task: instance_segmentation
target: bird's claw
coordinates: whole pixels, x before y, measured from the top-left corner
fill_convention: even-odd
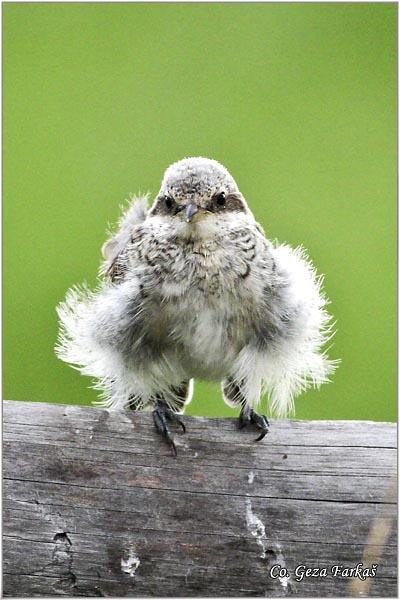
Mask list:
[[[178,423],[182,428],[184,433],[186,432],[186,428],[180,417],[170,409],[169,409],[165,403],[159,400],[156,407],[153,412],[153,417],[155,425],[159,432],[163,435],[167,442],[170,446],[175,457],[177,456],[177,451],[175,443],[173,437],[169,428],[168,421],[174,421]]]
[[[269,431],[269,421],[265,415],[260,415],[252,409],[248,410],[242,409],[239,418],[239,424],[240,428],[244,428],[246,426],[250,423],[254,423],[261,431],[260,435],[255,439],[256,442],[261,441]]]

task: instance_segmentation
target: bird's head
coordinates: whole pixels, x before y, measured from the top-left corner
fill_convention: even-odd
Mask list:
[[[219,217],[241,213],[250,214],[248,207],[234,180],[225,167],[216,161],[200,157],[184,159],[171,165],[165,172],[160,191],[148,215],[171,217],[187,224],[188,230],[197,225],[209,223]]]

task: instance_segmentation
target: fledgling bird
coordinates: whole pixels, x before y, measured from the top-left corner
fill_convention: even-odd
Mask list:
[[[268,419],[255,411],[263,393],[268,393],[271,413],[284,417],[293,410],[295,396],[311,385],[318,386],[327,381],[335,366],[322,349],[332,330],[320,279],[303,250],[270,242],[257,222],[229,172],[215,160],[198,157],[181,160],[167,169],[152,207],[148,209],[148,197],[134,198],[119,222],[119,229],[103,246],[102,282],[94,292],[85,286],[69,290],[66,299],[57,309],[61,324],[57,353],[61,359],[77,366],[82,373],[97,378],[96,388],[102,390],[103,405],[112,408],[130,407],[135,410],[152,407],[155,425],[177,454],[169,425],[171,421],[184,425],[177,413],[182,413],[192,397],[194,379],[222,382],[223,398],[228,405],[241,407],[240,422],[242,426],[252,423],[260,430],[259,441],[268,431]]]

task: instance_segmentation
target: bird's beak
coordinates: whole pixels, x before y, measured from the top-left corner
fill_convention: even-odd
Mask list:
[[[193,202],[189,202],[184,211],[186,220],[188,223],[191,222],[195,214],[198,213],[199,209],[197,205]]]

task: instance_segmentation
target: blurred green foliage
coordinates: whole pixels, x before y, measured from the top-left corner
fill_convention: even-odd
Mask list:
[[[186,156],[201,155],[221,161],[232,173],[269,238],[306,246],[319,271],[326,274],[326,290],[339,328],[330,355],[343,361],[331,384],[304,394],[297,400],[297,418],[396,420],[396,316],[397,8],[395,3],[245,3],[163,4],[105,3],[4,3],[3,8],[3,238],[4,242],[3,289],[4,396],[9,399],[88,404],[97,397],[87,380],[56,358],[53,351],[57,330],[55,307],[70,286],[85,280],[94,286],[107,224],[117,221],[119,204],[133,192],[157,193],[163,171],[170,163]],[[188,413],[226,416],[236,414],[223,404],[218,385],[198,384]]]

